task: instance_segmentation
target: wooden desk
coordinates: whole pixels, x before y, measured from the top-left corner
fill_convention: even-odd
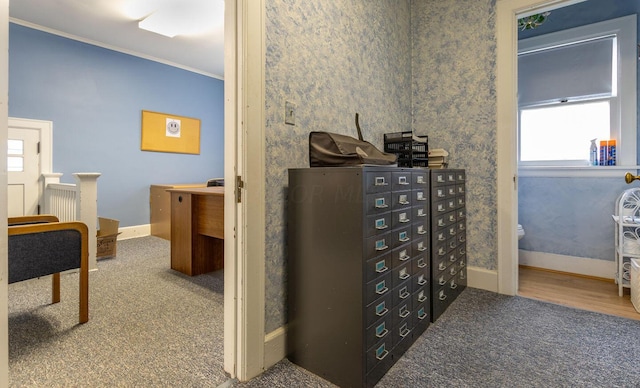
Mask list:
[[[152,236],[156,236],[167,240],[171,240],[171,196],[167,189],[202,187],[206,187],[206,183],[194,183],[192,184],[156,184],[150,185],[150,232]]]
[[[197,275],[221,269],[223,268],[224,258],[224,187],[205,187],[197,188],[167,189],[171,194],[171,268],[191,276]]]

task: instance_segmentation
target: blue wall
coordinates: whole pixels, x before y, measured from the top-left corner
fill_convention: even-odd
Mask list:
[[[62,182],[74,183],[72,172],[98,172],[102,174],[98,181],[98,216],[120,219],[120,226],[149,224],[149,185],[160,183],[181,183],[204,182],[207,178],[223,176],[224,147],[223,126],[223,81],[144,59],[83,43],[10,23],[9,38],[9,116],[53,121],[53,172],[63,173]],[[201,119],[201,136],[200,155],[179,154],[141,151],[141,110],[147,110]]]
[[[520,249],[534,251],[614,261],[614,224],[610,215],[614,213],[615,201],[620,192],[634,186],[624,184],[624,171],[620,170],[620,178],[519,178],[519,221],[525,229],[525,236],[519,243]],[[589,0],[589,1],[551,11],[548,19],[540,28],[519,32],[519,39],[545,34],[638,13],[640,9],[640,1],[620,0]]]

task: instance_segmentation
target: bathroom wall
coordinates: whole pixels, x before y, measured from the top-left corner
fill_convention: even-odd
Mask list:
[[[308,136],[310,131],[328,131],[357,136],[354,120],[356,111],[360,116],[360,125],[365,139],[382,148],[384,133],[411,130],[411,55],[410,0],[343,0],[331,1],[267,0],[266,5],[266,140],[266,313],[266,333],[271,332],[286,322],[286,223],[287,169],[309,167],[308,152]],[[284,124],[285,100],[296,104],[296,126]]]
[[[543,178],[523,177],[519,178],[519,222],[523,225],[526,234],[519,244],[520,250],[549,253],[610,261],[614,261],[614,225],[610,215],[614,212],[615,200],[621,191],[638,184],[626,185],[623,179],[624,171],[620,170],[619,178]],[[547,21],[537,29],[520,32],[518,37],[521,39],[638,13],[640,9],[640,2],[624,0],[589,0],[589,1],[551,11]]]

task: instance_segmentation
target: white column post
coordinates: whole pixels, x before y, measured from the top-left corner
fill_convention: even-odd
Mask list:
[[[96,258],[97,248],[97,180],[101,173],[73,173],[76,181],[76,216],[78,220],[86,224],[89,232],[88,240],[89,250],[89,270],[93,270],[97,269],[97,260]]]

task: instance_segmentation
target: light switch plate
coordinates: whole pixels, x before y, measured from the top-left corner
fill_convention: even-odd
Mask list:
[[[295,112],[296,106],[293,102],[285,101],[285,124],[291,125],[295,125]]]

